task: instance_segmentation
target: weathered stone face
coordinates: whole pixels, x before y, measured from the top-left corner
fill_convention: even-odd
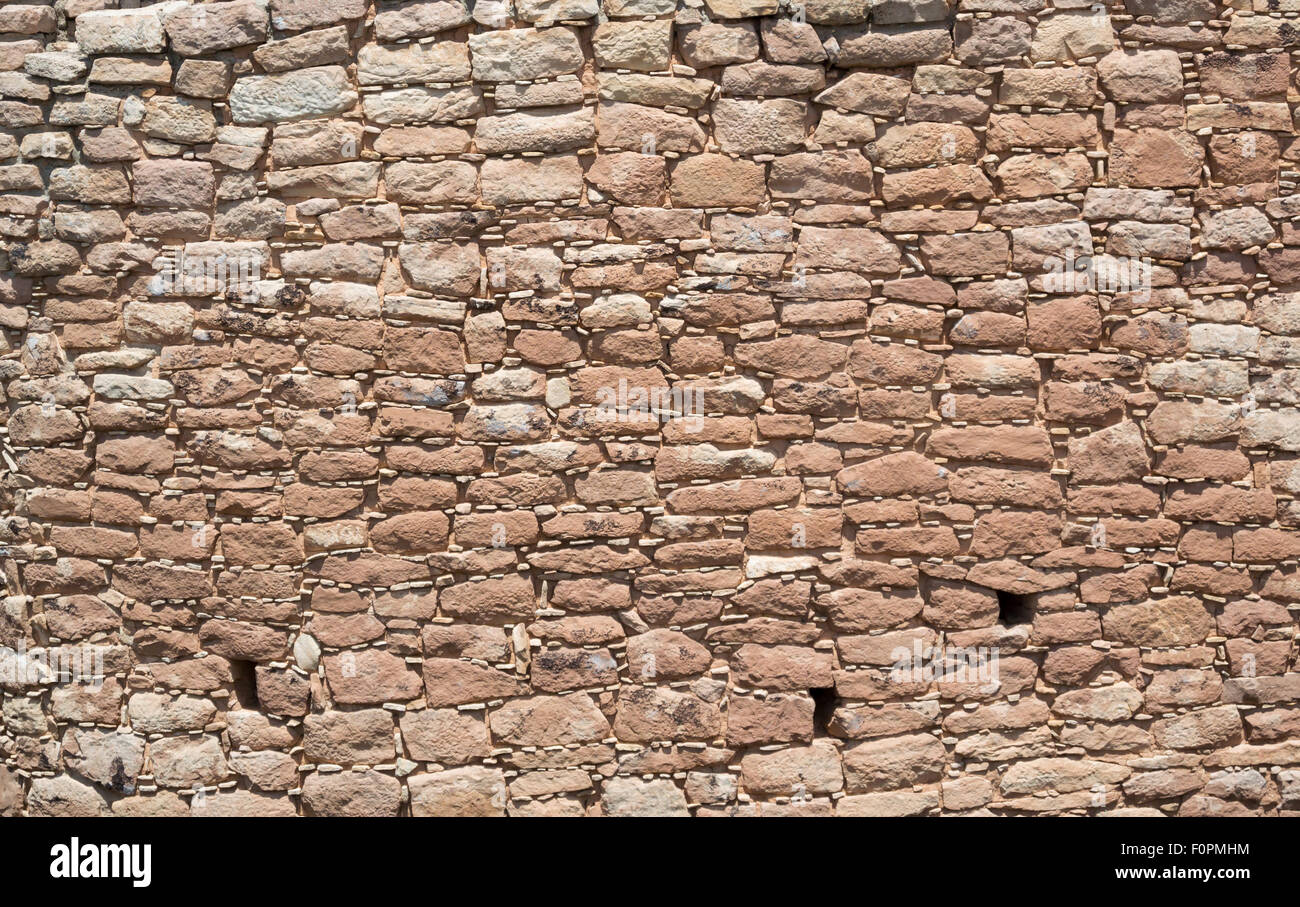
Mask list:
[[[1292,814],[1300,809],[1300,677],[1292,653],[1300,591],[1300,287],[1295,100],[1290,12],[1201,0],[1130,0],[1126,5],[810,0],[797,15],[776,0],[400,0],[174,0],[153,4],[11,4],[0,8],[0,558],[8,589],[0,625],[0,815],[266,815],[271,816]],[[86,655],[90,682],[53,676],[52,659]]]
[[[230,94],[230,107],[234,122],[242,124],[274,123],[342,113],[352,107],[358,97],[342,68],[326,66],[274,75],[252,76],[236,80]]]

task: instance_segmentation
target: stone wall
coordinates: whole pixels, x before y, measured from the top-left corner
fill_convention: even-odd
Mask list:
[[[525,815],[1275,814],[1300,804],[1300,675],[1295,664],[1300,508],[1300,262],[1292,49],[1300,40],[1295,1],[1041,0],[660,0],[237,0],[203,3],[0,5],[0,397],[3,413],[0,812],[29,814]]]

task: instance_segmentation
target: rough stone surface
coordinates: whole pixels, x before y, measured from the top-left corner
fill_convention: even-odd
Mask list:
[[[0,11],[0,815],[478,816],[1291,814],[1300,810],[1300,676],[1293,651],[1300,591],[1300,270],[1293,9],[1284,3],[817,0],[806,7],[771,0],[222,0],[149,4],[81,0]]]

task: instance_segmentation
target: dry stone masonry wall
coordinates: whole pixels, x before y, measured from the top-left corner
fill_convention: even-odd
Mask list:
[[[805,0],[236,0],[202,3],[0,4],[0,397],[3,413],[0,813],[35,815],[597,815],[1276,814],[1300,810],[1300,682],[1294,640],[1300,601],[1300,227],[1296,0]]]

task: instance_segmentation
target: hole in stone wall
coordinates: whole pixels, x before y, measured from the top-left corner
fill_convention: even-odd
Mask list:
[[[230,660],[230,667],[232,678],[232,699],[240,708],[249,709],[257,709],[259,705],[256,684],[255,662],[238,660]]]
[[[998,606],[999,612],[998,619],[999,623],[1005,626],[1010,626],[1032,622],[1034,615],[1034,608],[1030,597],[1002,590],[997,590]]]
[[[828,727],[836,705],[837,697],[833,688],[811,688],[809,693],[814,702],[814,727],[816,735],[824,735],[828,733]]]

